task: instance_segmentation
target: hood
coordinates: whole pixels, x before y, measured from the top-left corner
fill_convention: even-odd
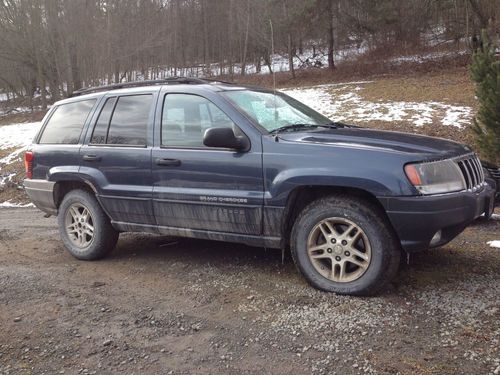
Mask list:
[[[456,156],[471,152],[469,148],[458,143],[440,138],[424,136],[398,132],[377,130],[354,127],[345,127],[347,128],[329,129],[326,130],[322,129],[304,132],[300,132],[280,133],[279,138],[288,142],[311,143],[343,147],[377,150],[391,152],[414,154],[431,158],[438,159]]]

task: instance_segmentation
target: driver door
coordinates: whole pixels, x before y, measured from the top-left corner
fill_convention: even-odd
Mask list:
[[[203,145],[203,136],[206,129],[213,127],[231,127],[236,134],[242,132],[231,118],[212,102],[203,96],[184,93],[167,93],[161,100],[160,135],[152,155],[153,195],[153,208],[157,225],[167,227],[255,235],[261,234],[262,226],[263,188],[261,144],[252,144],[249,151],[243,152],[229,149],[211,148]]]

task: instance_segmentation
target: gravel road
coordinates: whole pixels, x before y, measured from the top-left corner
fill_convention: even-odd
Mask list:
[[[282,265],[280,251],[223,243],[135,234],[122,235],[116,249],[109,258],[96,262],[76,261],[62,247],[54,218],[45,219],[36,209],[0,209],[0,374],[105,374],[109,373],[146,374],[253,374],[276,373],[303,374],[500,374],[500,250],[487,246],[486,241],[500,238],[500,220],[478,221],[447,246],[416,255],[384,294],[373,298],[355,298],[323,293],[310,288],[297,272],[288,253]]]

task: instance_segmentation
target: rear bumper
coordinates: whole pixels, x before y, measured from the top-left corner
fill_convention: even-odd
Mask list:
[[[450,241],[463,231],[472,221],[484,213],[489,213],[493,208],[495,197],[495,189],[486,183],[484,188],[477,192],[462,192],[431,196],[397,197],[379,197],[380,201],[384,207],[404,249],[409,252],[415,252],[443,245]],[[437,231],[441,231],[440,238],[431,242]]]
[[[30,199],[34,203],[36,207],[45,212],[52,215],[57,215],[57,209],[54,198],[54,190],[55,182],[48,181],[39,179],[24,179],[24,188]]]

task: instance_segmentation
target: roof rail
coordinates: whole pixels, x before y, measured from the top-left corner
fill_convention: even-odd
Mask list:
[[[118,83],[104,86],[100,86],[85,88],[80,89],[72,93],[71,97],[73,97],[96,92],[114,90],[124,88],[136,87],[149,86],[161,85],[176,84],[205,84],[215,82],[227,83],[225,82],[210,80],[206,80],[198,78],[180,77],[169,77],[169,78],[158,80],[152,80]]]

